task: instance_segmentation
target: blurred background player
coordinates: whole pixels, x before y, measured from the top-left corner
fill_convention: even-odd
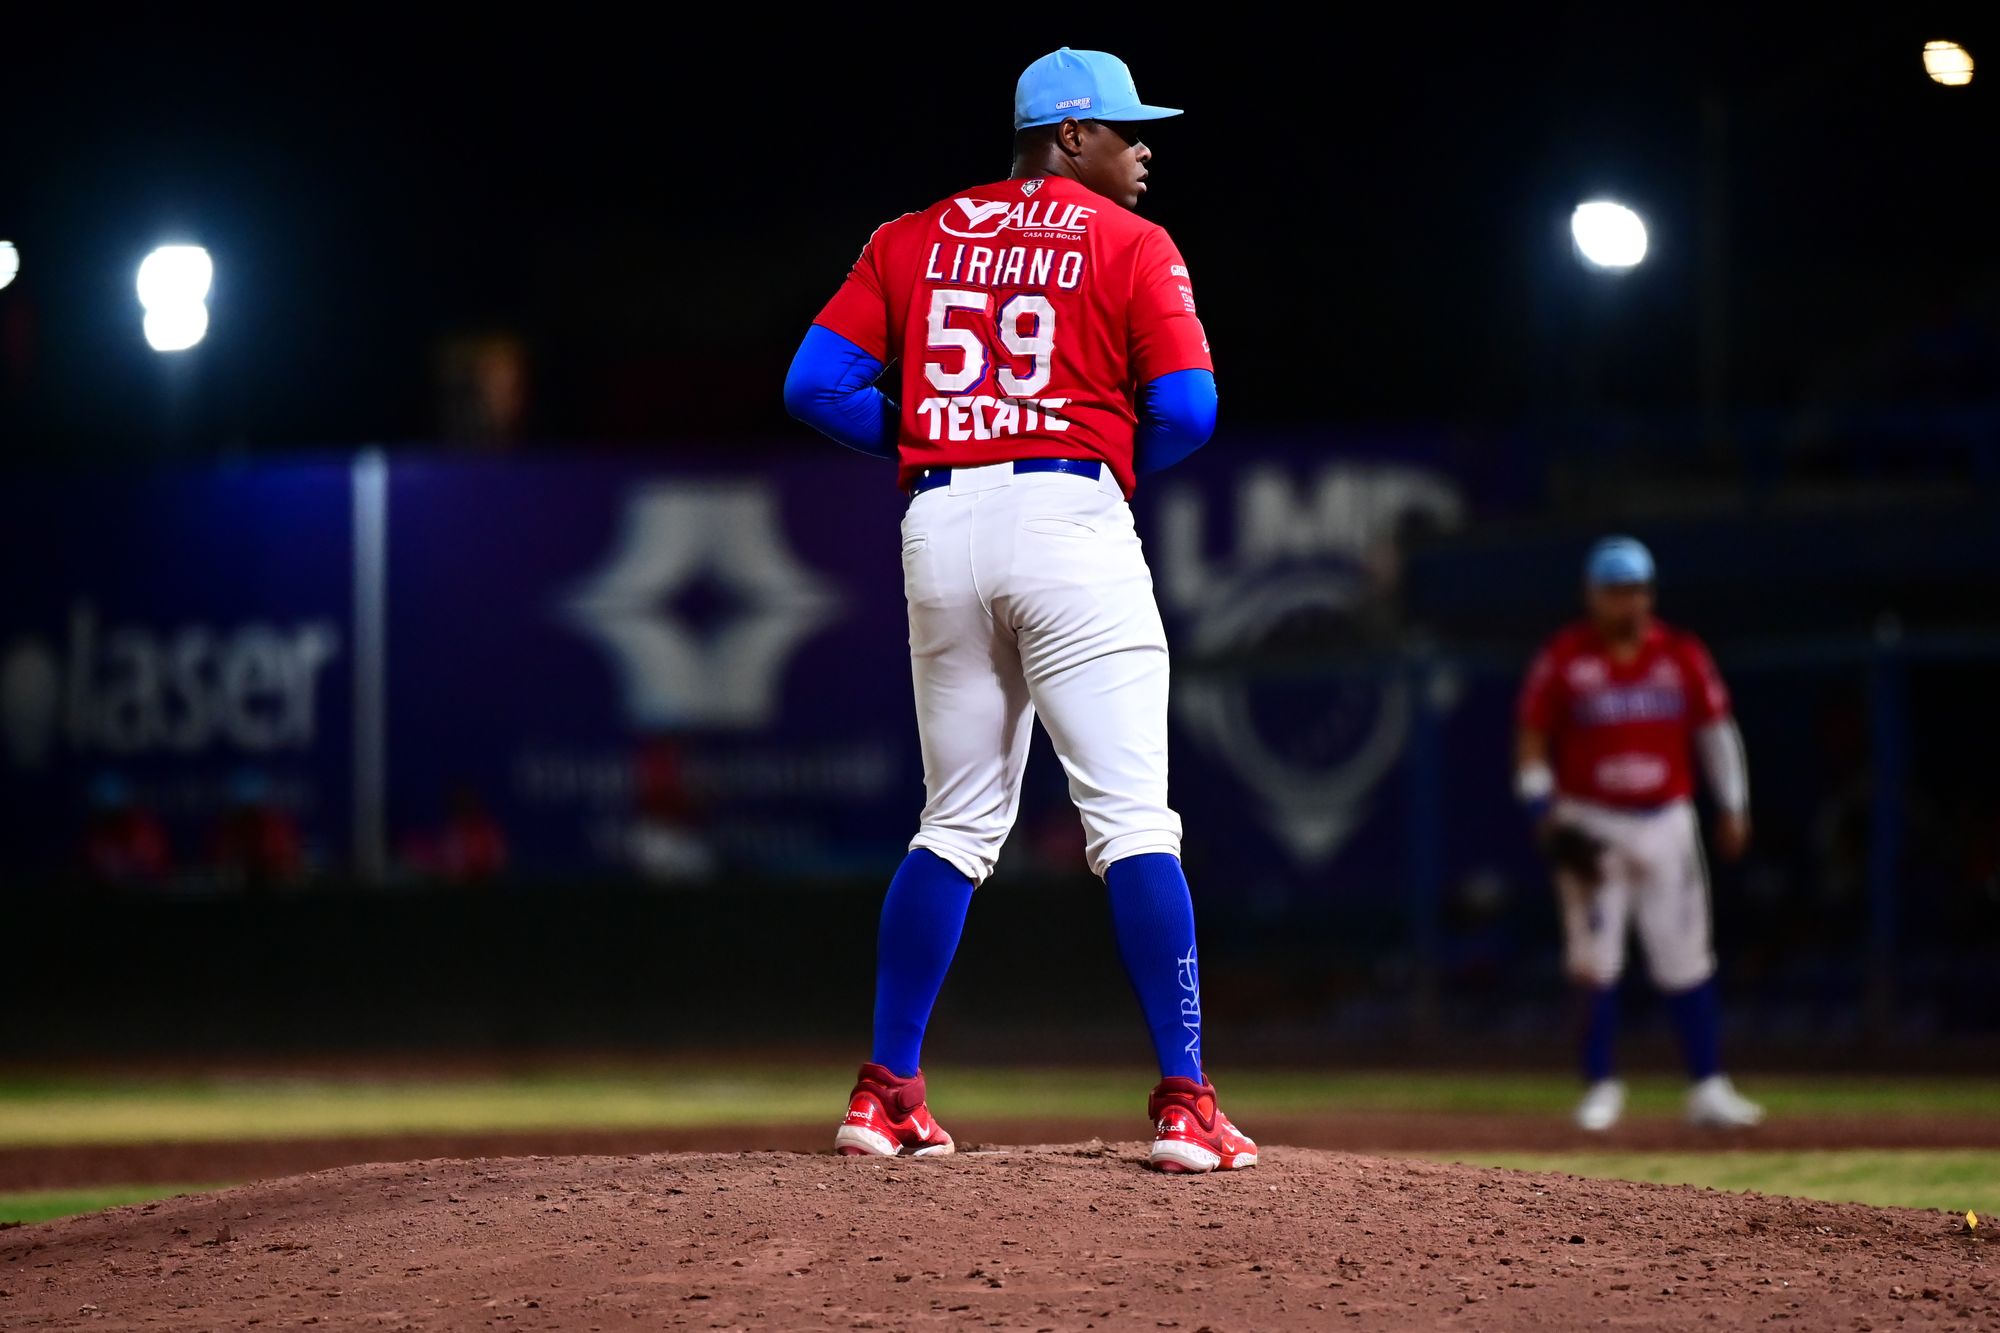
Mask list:
[[[80,851],[85,878],[97,885],[152,884],[164,881],[171,868],[171,847],[164,823],[153,809],[138,798],[130,783],[119,774],[106,772],[93,779],[88,794],[90,812]]]
[[[1017,81],[1013,173],[880,226],[802,343],[786,381],[786,406],[837,442],[898,463],[898,483],[911,494],[902,540],[915,699],[927,797],[920,828],[890,886],[880,915],[873,1055],[861,1068],[835,1147],[853,1155],[943,1155],[953,1143],[929,1113],[919,1061],[921,1042],[977,885],[990,875],[1017,813],[1032,724],[1039,714],[1065,770],[1086,832],[1088,865],[1106,884],[1121,956],[1153,1037],[1161,1078],[1147,1104],[1156,1132],[1148,1163],[1160,1171],[1197,1173],[1255,1165],[1257,1147],[1222,1115],[1202,1066],[1199,977],[1191,896],[1180,864],[1181,819],[1167,804],[1168,650],[1151,578],[1127,501],[1141,472],[1168,466],[1207,441],[1217,414],[1212,363],[1184,261],[1164,229],[1136,217],[1152,158],[1141,124],[1181,113],[1141,103],[1125,63],[1106,53],[1061,49],[1033,62]],[[901,360],[901,407],[873,386],[889,360]]]
[[[1720,1067],[1718,1007],[1707,873],[1692,798],[1692,756],[1698,753],[1717,812],[1714,837],[1718,854],[1732,862],[1746,850],[1750,834],[1747,763],[1725,685],[1701,640],[1654,617],[1654,563],[1648,548],[1630,537],[1609,537],[1592,548],[1585,564],[1585,618],[1549,639],[1531,666],[1519,700],[1515,783],[1554,872],[1560,899],[1567,971],[1581,991],[1584,1019],[1581,1058],[1587,1090],[1574,1115],[1580,1128],[1601,1132],[1616,1124],[1625,1107],[1625,1086],[1613,1074],[1618,991],[1628,934],[1636,926],[1654,982],[1664,994],[1692,1085],[1685,1106],[1689,1122],[1714,1128],[1756,1125],[1763,1109],[1739,1095]]]

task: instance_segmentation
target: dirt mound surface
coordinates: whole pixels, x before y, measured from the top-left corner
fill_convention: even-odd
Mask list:
[[[803,1123],[670,1129],[571,1130],[96,1144],[0,1148],[0,1191],[159,1183],[174,1185],[259,1179],[366,1163],[415,1159],[762,1150],[809,1152],[823,1150],[832,1138],[828,1120]],[[1869,1148],[2000,1148],[2000,1117],[1783,1116],[1752,1131],[1722,1133],[1692,1129],[1673,1117],[1633,1116],[1606,1135],[1585,1134],[1564,1116],[1442,1112],[1342,1112],[1256,1115],[1249,1123],[1261,1140],[1348,1152],[1474,1154],[1488,1152],[1790,1150]],[[985,1120],[952,1116],[946,1121],[961,1142],[1057,1142],[1114,1137],[1132,1131],[1132,1117]]]
[[[1583,1325],[1711,1329],[1779,1322],[1802,1329],[2000,1326],[2000,1289],[1987,1243],[1935,1214],[1277,1148],[1253,1171],[1168,1179],[1141,1170],[1138,1144],[991,1150],[918,1163],[770,1153],[433,1161],[346,1168],[0,1233],[0,1327],[316,1327],[557,1329],[966,1326],[1024,1329],[1523,1328]]]

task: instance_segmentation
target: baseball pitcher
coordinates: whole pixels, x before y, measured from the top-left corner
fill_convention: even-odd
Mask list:
[[[1623,972],[1627,936],[1636,926],[1654,982],[1665,995],[1691,1081],[1685,1109],[1690,1123],[1715,1127],[1752,1126],[1763,1119],[1762,1108],[1739,1095],[1721,1068],[1708,881],[1693,804],[1692,759],[1698,753],[1717,812],[1714,843],[1725,860],[1740,857],[1749,840],[1748,780],[1744,751],[1724,683],[1700,639],[1654,618],[1654,560],[1645,546],[1630,537],[1611,537],[1593,547],[1585,567],[1586,618],[1549,639],[1528,673],[1519,701],[1515,780],[1559,889],[1568,972],[1581,991],[1585,1017],[1581,1057],[1587,1092],[1574,1113],[1578,1126],[1598,1133],[1614,1126],[1624,1111],[1625,1087],[1614,1075],[1616,989]]]
[[[862,1067],[835,1144],[846,1155],[949,1154],[953,1141],[928,1111],[919,1048],[976,887],[989,876],[1015,817],[1033,720],[1039,716],[1064,767],[1086,833],[1089,867],[1106,882],[1121,956],[1152,1035],[1162,1077],[1148,1102],[1156,1133],[1149,1164],[1168,1173],[1252,1167],[1257,1147],[1222,1115],[1203,1069],[1198,964],[1191,899],[1179,860],[1181,821],[1167,803],[1168,648],[1128,501],[1138,474],[1172,464],[1206,442],[1215,425],[1216,385],[1186,263],[1164,230],[1137,217],[1153,156],[1141,133],[1147,123],[1182,113],[1141,103],[1126,64],[1107,53],[1062,49],[1030,64],[1016,86],[1014,164],[1009,179],[972,187],[879,227],[797,351],[785,388],[789,411],[842,444],[893,461],[910,502],[900,530],[913,683],[927,797],[918,832],[890,884],[880,917],[872,1059]],[[876,384],[888,362],[900,361],[893,398]]]

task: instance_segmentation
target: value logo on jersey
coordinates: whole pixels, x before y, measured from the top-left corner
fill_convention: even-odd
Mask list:
[[[956,217],[949,211],[939,216],[939,227],[948,234],[965,239],[990,239],[1008,231],[1044,231],[1081,235],[1086,231],[1088,219],[1098,210],[1074,202],[1025,200],[1020,202],[985,200],[957,197],[952,202],[962,216]]]

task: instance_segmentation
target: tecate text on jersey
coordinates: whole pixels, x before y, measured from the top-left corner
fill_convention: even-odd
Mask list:
[[[923,398],[916,407],[918,414],[928,418],[929,440],[990,440],[1037,430],[1056,432],[1068,431],[1071,423],[1058,414],[1071,400],[1067,397],[1038,399],[984,395]]]

